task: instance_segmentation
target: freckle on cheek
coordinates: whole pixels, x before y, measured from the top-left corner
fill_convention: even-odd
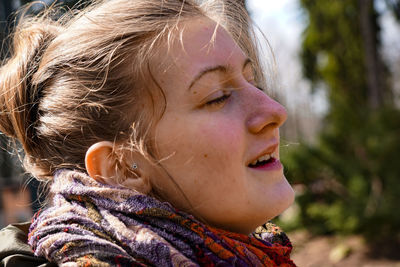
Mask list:
[[[195,92],[194,90],[193,94],[197,94],[196,90]]]
[[[204,154],[204,158],[207,158],[209,156],[206,154]]]

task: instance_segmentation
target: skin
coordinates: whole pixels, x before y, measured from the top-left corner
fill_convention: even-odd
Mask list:
[[[216,27],[216,23],[208,19],[200,18],[179,24],[178,30],[182,32],[181,39],[175,40],[170,47],[162,47],[150,63],[152,73],[165,94],[167,103],[165,112],[155,129],[154,136],[156,147],[156,153],[161,160],[160,169],[155,173],[149,175],[154,192],[177,208],[188,212],[212,226],[240,233],[248,234],[258,226],[278,215],[293,202],[294,194],[284,175],[282,166],[269,170],[256,170],[247,165],[267,150],[272,151],[279,159],[279,127],[286,121],[287,113],[283,107],[255,86],[251,63],[246,61],[247,57],[222,27]],[[218,70],[206,73],[189,87],[202,70],[218,66]],[[215,40],[211,41],[215,32]]]

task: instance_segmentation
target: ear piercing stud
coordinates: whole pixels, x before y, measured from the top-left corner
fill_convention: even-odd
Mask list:
[[[132,169],[135,170],[139,167],[138,166],[137,163],[133,163],[132,165]]]

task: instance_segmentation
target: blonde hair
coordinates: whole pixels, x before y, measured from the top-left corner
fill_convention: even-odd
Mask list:
[[[149,57],[159,46],[161,42],[167,42],[178,22],[200,16],[211,18],[226,29],[255,65],[256,79],[261,86],[265,83],[254,43],[254,34],[248,24],[249,19],[246,12],[238,5],[224,5],[223,1],[204,1],[200,3],[190,0],[112,0],[108,1],[97,1],[82,11],[74,15],[69,14],[58,20],[50,20],[50,12],[37,17],[24,17],[18,25],[12,37],[13,41],[10,57],[0,69],[0,131],[20,143],[24,151],[24,168],[38,179],[49,180],[57,169],[68,168],[84,170],[84,158],[86,150],[94,143],[104,140],[113,141],[119,144],[127,145],[151,159],[152,144],[147,134],[162,115],[164,103],[155,103],[155,92],[151,91],[146,82],[151,75],[148,64]],[[163,94],[161,87],[159,93]]]

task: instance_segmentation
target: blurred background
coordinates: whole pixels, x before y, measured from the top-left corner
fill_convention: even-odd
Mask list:
[[[268,39],[276,60],[274,79],[278,80],[274,92],[277,99],[287,107],[289,118],[282,130],[282,143],[281,152],[287,178],[293,184],[296,194],[296,203],[275,221],[288,232],[294,244],[294,260],[300,266],[400,266],[400,213],[398,209],[400,202],[400,0],[280,0],[224,0],[238,1],[246,7],[251,17]],[[38,183],[23,172],[17,158],[8,145],[8,141],[0,134],[0,227],[13,222],[29,220],[33,213],[40,207]],[[2,42],[1,59],[7,59],[7,35],[12,30],[16,17],[12,14],[29,0],[0,0],[0,38]],[[77,1],[73,0],[57,1],[68,7],[74,6]],[[34,4],[31,9],[32,14],[41,11],[43,4]],[[54,0],[41,1],[50,5]]]

